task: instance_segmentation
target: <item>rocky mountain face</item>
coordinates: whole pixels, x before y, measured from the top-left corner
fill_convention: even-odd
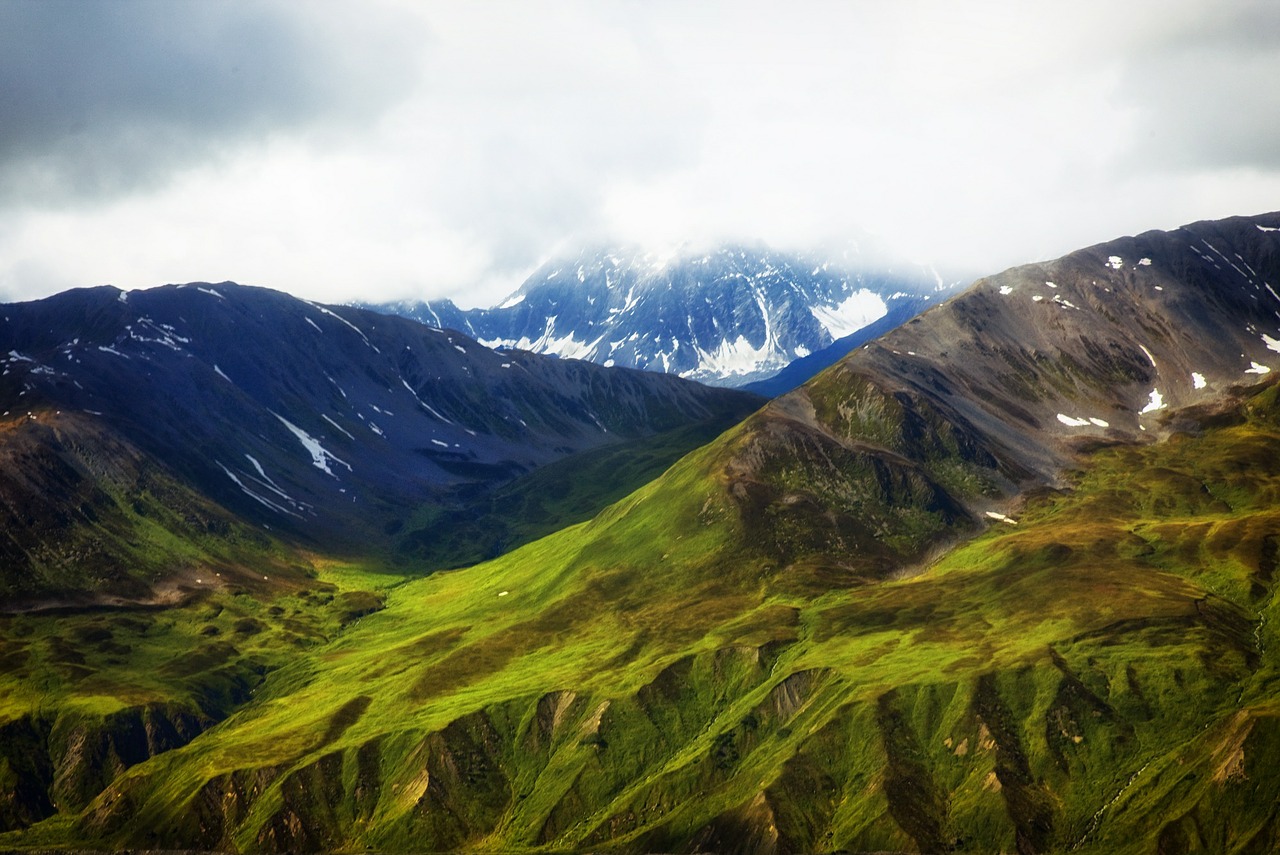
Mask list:
[[[1171,232],[1150,232],[1081,250],[1054,261],[1018,267],[978,281],[970,289],[861,348],[796,391],[772,402],[740,426],[735,447],[723,444],[720,464],[744,513],[761,521],[751,529],[784,562],[831,561],[875,575],[913,560],[1028,490],[1060,486],[1078,451],[1103,444],[1151,442],[1178,429],[1174,411],[1227,401],[1280,366],[1280,217],[1269,215],[1193,224]]]
[[[1280,213],[1139,234],[996,275],[858,350],[798,389],[777,399],[591,519],[477,566],[392,585],[345,565],[268,597],[218,593],[160,614],[92,613],[0,620],[4,735],[0,743],[0,847],[81,849],[565,851],[1172,853],[1273,851],[1280,842],[1280,779],[1271,773],[1280,745],[1280,605],[1275,595],[1280,526]]]
[[[956,283],[945,284],[935,271],[877,272],[755,246],[726,246],[710,252],[666,257],[626,250],[594,250],[544,265],[501,305],[487,309],[461,310],[448,300],[389,304],[368,307],[409,317],[435,327],[458,329],[492,347],[524,350],[677,375],[717,385],[738,386],[770,377],[792,363],[826,348],[887,317],[901,322],[949,293]]]
[[[128,293],[106,286],[0,308],[0,408],[13,441],[3,451],[16,459],[0,478],[4,506],[7,585],[33,566],[74,565],[83,577],[87,563],[78,550],[46,560],[36,555],[65,546],[55,534],[84,523],[97,532],[103,515],[144,513],[158,494],[181,492],[194,509],[192,491],[227,511],[191,511],[200,529],[225,527],[227,512],[270,532],[316,547],[350,549],[400,531],[422,504],[468,501],[565,456],[753,409],[759,399],[670,377],[514,352],[499,355],[465,336],[362,310],[313,304],[268,290],[223,283],[172,286]],[[84,496],[64,508],[68,494]]]

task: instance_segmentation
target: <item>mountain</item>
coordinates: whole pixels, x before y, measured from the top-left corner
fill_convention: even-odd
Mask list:
[[[892,301],[885,315],[850,334],[817,351],[796,359],[777,373],[764,379],[743,384],[739,388],[768,397],[775,397],[791,391],[842,359],[854,349],[885,334],[901,325],[925,309],[928,302],[910,298]]]
[[[399,582],[352,561],[323,563],[291,589],[240,597],[221,591],[168,610],[26,615],[0,621],[0,825],[0,846],[29,849],[193,849],[248,852],[347,850],[717,852],[913,851],[1157,853],[1273,851],[1280,842],[1280,782],[1271,774],[1280,744],[1280,668],[1275,590],[1280,533],[1280,355],[1280,213],[1144,233],[996,275],[860,349],[692,453],[595,517],[474,567]]]
[[[711,252],[662,256],[637,250],[599,249],[545,264],[501,305],[487,309],[461,310],[448,300],[369,305],[373,309],[406,316],[435,327],[461,330],[491,347],[516,349],[673,374],[717,385],[737,386],[763,379],[883,318],[906,319],[952,289],[933,270],[875,271],[755,246],[725,246]]]
[[[361,310],[312,304],[277,292],[225,283],[170,286],[128,293],[109,287],[72,291],[41,301],[0,307],[0,406],[8,425],[1,451],[11,459],[1,478],[5,593],[135,589],[178,560],[185,546],[233,530],[260,542],[266,534],[321,549],[365,552],[365,544],[414,528],[414,517],[432,508],[450,508],[456,515],[486,504],[489,493],[538,468],[580,452],[639,441],[708,421],[725,427],[759,404],[759,398],[667,377],[513,352],[499,355],[464,336]],[[154,531],[155,549],[138,549],[144,531]],[[118,568],[131,564],[140,570],[127,585]],[[418,547],[433,542],[432,532],[417,531]]]

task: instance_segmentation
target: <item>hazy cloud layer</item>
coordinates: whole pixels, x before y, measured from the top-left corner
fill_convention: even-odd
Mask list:
[[[617,0],[245,3],[9,0],[0,9],[0,296],[11,300],[106,280],[126,288],[194,279],[233,278],[326,299],[448,295],[470,304],[496,301],[549,254],[591,240],[654,244],[759,238],[784,247],[844,242],[865,232],[907,257],[982,273],[1140,230],[1280,206],[1280,5],[1270,0],[1031,3],[1002,0],[960,4],[935,0],[768,3]]]

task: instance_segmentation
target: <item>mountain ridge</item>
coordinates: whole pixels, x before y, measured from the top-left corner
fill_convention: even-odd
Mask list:
[[[125,292],[109,287],[71,292],[34,303],[6,305],[0,327],[0,402],[7,414],[68,411],[100,424],[131,447],[237,516],[317,549],[350,548],[404,526],[423,503],[466,507],[498,487],[566,455],[649,436],[755,408],[762,399],[664,376],[519,353],[498,354],[458,334],[430,329],[408,320],[307,302],[265,289],[201,284]],[[40,489],[32,487],[10,497],[11,533],[23,531],[23,511]],[[83,460],[74,467],[91,483]]]
[[[707,252],[687,252],[665,255],[613,248],[583,250],[577,257],[548,261],[497,307],[462,310],[448,300],[414,301],[367,306],[376,310],[404,315],[436,327],[459,329],[492,347],[519,349],[667,373],[714,384],[736,386],[770,377],[796,360],[826,348],[887,315],[907,318],[950,289],[933,269],[898,273],[752,246],[727,245]]]

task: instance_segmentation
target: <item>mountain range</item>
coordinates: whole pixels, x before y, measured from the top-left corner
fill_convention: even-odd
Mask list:
[[[130,372],[58,375],[58,350],[11,338],[6,479],[34,472],[66,531],[82,531],[77,483],[31,461],[78,461],[102,483],[136,453],[195,505],[143,500],[140,518],[219,559],[191,569],[238,573],[230,584],[187,585],[161,604],[49,613],[17,608],[0,625],[0,847],[25,849],[741,852],[1268,852],[1280,845],[1280,786],[1272,772],[1280,744],[1280,671],[1274,595],[1280,532],[1280,213],[1215,221],[1127,237],[991,276],[853,352],[800,387],[765,404],[589,518],[474,566],[424,576],[400,551],[405,526],[388,528],[371,479],[334,530],[361,534],[325,541],[303,524],[263,530],[283,515],[245,493],[271,481],[304,509],[303,477],[273,461],[292,450],[318,484],[372,464],[318,433],[322,413],[351,431],[360,416],[304,397],[288,413],[272,409],[289,386],[263,393],[256,465],[196,470],[194,452],[225,461],[250,435],[217,445],[239,409],[212,410],[202,450],[162,442],[194,409],[151,405],[137,423],[87,414],[119,448],[62,439],[57,419],[26,401],[76,390],[97,413],[115,395],[120,414],[141,406],[131,387],[156,372],[152,393],[183,399],[185,386],[141,357],[146,347],[198,367],[205,335],[148,305],[145,316],[173,342],[121,340],[112,291],[50,336],[61,344],[79,337]],[[297,304],[275,294],[252,325],[230,324],[241,347],[294,312],[346,337],[342,359],[440,344],[431,366],[471,340],[347,309]],[[610,447],[585,441],[559,459],[502,452],[534,469],[505,484],[547,477],[563,491],[619,466],[625,453],[590,468],[575,463]],[[633,373],[513,352],[480,357],[591,373],[612,397]],[[707,417],[711,392],[660,374],[640,374],[685,401],[678,432]],[[396,365],[426,413],[412,433],[463,418]],[[397,378],[375,358],[368,388],[343,373],[332,378],[360,401]],[[574,425],[596,440],[619,431],[599,402]],[[250,385],[246,365],[223,364],[223,350],[203,380]],[[63,315],[25,315],[21,336],[34,336]],[[161,290],[164,299],[225,299],[192,288]],[[488,483],[489,512],[502,515],[501,486]]]
[[[851,339],[876,321],[881,331],[903,322],[955,288],[931,268],[880,271],[842,257],[836,262],[823,257],[775,251],[762,246],[726,245],[707,252],[684,251],[667,254],[616,248],[593,249],[543,264],[522,286],[495,308],[462,310],[448,300],[410,301],[365,307],[409,317],[434,327],[460,330],[491,347],[529,351],[672,374],[717,385],[739,386],[768,379],[796,361],[807,357],[811,373],[833,362],[872,335]],[[830,351],[823,360],[812,358],[820,351]]]
[[[111,287],[71,291],[43,301],[5,306],[0,327],[0,406],[9,424],[11,464],[0,477],[5,593],[62,594],[121,588],[120,567],[161,567],[175,563],[167,547],[148,557],[137,554],[146,524],[179,500],[192,508],[211,501],[222,510],[190,510],[183,540],[192,540],[194,529],[226,529],[228,513],[257,529],[330,551],[360,550],[373,540],[416,531],[417,552],[429,552],[436,533],[422,530],[431,508],[475,515],[497,489],[569,455],[647,440],[709,421],[721,428],[758,406],[760,398],[644,372],[602,369],[587,363],[512,352],[499,355],[464,336],[353,308],[323,306],[264,289],[224,283],[179,285],[127,293]],[[98,566],[117,570],[94,582]],[[128,590],[143,592],[136,572]],[[66,507],[68,490],[80,500]]]

